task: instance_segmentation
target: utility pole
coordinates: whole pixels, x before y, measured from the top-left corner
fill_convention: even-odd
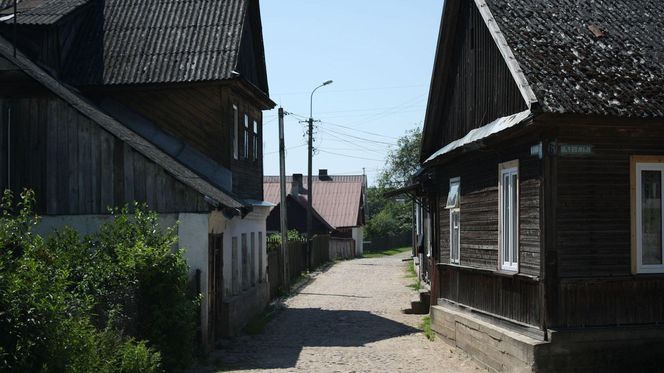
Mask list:
[[[283,281],[284,289],[288,294],[290,291],[288,243],[287,209],[286,194],[285,160],[284,120],[284,110],[280,107],[278,111],[279,125],[279,149],[280,171],[280,191],[281,195],[280,204],[280,212],[281,246],[281,251],[283,267]]]
[[[311,272],[311,265],[312,239],[313,238],[312,225],[313,195],[312,194],[313,189],[312,170],[313,146],[313,125],[314,121],[311,115],[308,121],[308,167],[307,190],[307,243],[306,262],[308,271]]]
[[[317,90],[322,87],[333,83],[333,80],[328,80],[314,89],[311,94],[310,99],[310,116],[308,122],[308,168],[307,191],[307,251],[306,255],[308,272],[312,272],[311,263],[312,241],[313,236],[312,227],[313,196],[312,193],[313,188],[312,171],[313,143],[313,125],[314,121],[313,116],[313,96],[316,91]]]

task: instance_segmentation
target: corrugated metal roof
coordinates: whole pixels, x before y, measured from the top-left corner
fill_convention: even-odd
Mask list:
[[[361,175],[339,175],[341,176],[330,175],[328,180],[321,180],[316,176],[314,176],[313,201],[313,207],[328,223],[336,228],[353,227],[357,226],[360,219],[360,209],[365,183],[365,176]],[[280,203],[280,185],[278,176],[264,176],[264,200],[277,204]],[[287,191],[291,190],[292,177],[288,176],[286,181],[287,185]],[[306,176],[302,182],[305,189],[307,186]],[[306,196],[300,195],[303,200],[306,200]]]
[[[17,4],[18,15],[16,19],[17,23],[23,25],[32,25],[51,24],[56,22],[79,7],[87,3],[90,0],[22,0]],[[0,17],[13,14],[13,0],[0,0],[0,9],[4,9],[0,13]]]
[[[549,112],[645,117],[664,117],[664,43],[664,3],[660,0],[596,0],[585,2],[574,0],[545,1],[541,0],[476,0],[479,6],[486,2],[495,22],[500,29],[534,92],[543,110]]]
[[[104,11],[104,61],[103,84],[111,84],[172,82],[187,82],[209,80],[221,80],[231,78],[238,58],[248,0],[146,0],[138,1],[116,0],[106,0]]]

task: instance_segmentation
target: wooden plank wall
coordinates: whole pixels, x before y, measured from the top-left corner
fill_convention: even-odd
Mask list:
[[[448,84],[444,87],[432,87],[432,92],[445,92],[445,94],[431,99],[429,105],[434,105],[432,110],[435,127],[432,132],[433,140],[427,149],[423,149],[427,156],[450,142],[462,137],[471,130],[487,124],[498,118],[524,111],[527,107],[514,80],[478,10],[473,1],[462,1],[460,7],[456,33],[456,47],[450,52],[440,50],[436,53],[453,53],[451,69],[444,71],[439,66],[435,71],[440,74],[449,74],[446,79],[433,79],[438,85]],[[446,60],[439,57],[439,62]]]
[[[147,202],[150,208],[159,212],[207,212],[209,208],[201,195],[177,180],[157,165],[79,113],[61,99],[51,96],[15,99],[0,98],[0,143],[2,147],[0,158],[0,188],[7,188],[7,144],[11,141],[11,187],[15,192],[29,187],[37,193],[39,213],[47,215],[74,214],[105,214],[108,206],[120,206],[134,201]],[[8,123],[8,110],[11,106],[12,112],[11,138],[7,139]]]
[[[263,116],[261,111],[245,97],[234,92],[229,88],[225,88],[223,95],[227,102],[227,107],[232,108],[233,103],[238,106],[240,117],[238,136],[239,146],[239,156],[238,160],[231,158],[231,168],[233,175],[233,192],[241,198],[259,200],[263,200]],[[249,158],[243,157],[244,115],[246,112],[249,116],[251,121],[257,120],[258,124],[258,159],[254,161],[250,158],[253,153],[253,141],[251,141],[253,134],[253,122],[250,122],[249,147]],[[228,116],[232,122],[232,109]],[[279,155],[275,154],[271,156],[277,157]]]
[[[479,310],[535,326],[540,327],[540,287],[538,281],[531,279],[520,277],[497,276],[492,274],[476,272],[468,269],[449,266],[439,266],[440,286],[441,297]]]
[[[560,327],[603,326],[664,323],[664,275],[631,275],[631,255],[630,170],[629,159],[630,155],[664,155],[664,124],[651,121],[621,120],[606,118],[574,118],[555,119],[557,126],[552,138],[559,144],[585,144],[594,146],[591,156],[555,156],[557,181],[552,205],[555,210],[555,235],[552,246],[546,249],[555,262],[546,270],[558,274],[549,296],[549,325]]]
[[[519,175],[519,256],[519,272],[531,276],[540,276],[540,241],[541,233],[540,229],[541,173],[541,163],[539,159],[530,155],[528,146],[524,146],[501,150],[500,154],[492,153],[482,153],[470,154],[446,167],[436,168],[439,182],[439,201],[440,263],[449,263],[449,211],[445,209],[450,178],[460,177],[461,181],[460,213],[461,235],[460,241],[461,245],[460,256],[461,265],[490,270],[499,270],[498,238],[498,164],[504,162],[516,159],[520,160]]]
[[[588,157],[557,157],[558,169],[556,219],[557,239],[556,243],[559,265],[558,270],[560,277],[626,276],[631,274],[630,242],[630,155],[664,155],[664,123],[647,126],[630,123],[605,123],[579,123],[575,125],[559,126],[557,138],[557,143],[588,144],[593,146],[593,155]]]
[[[225,106],[225,101],[222,97],[221,88],[214,86],[193,86],[185,88],[137,89],[117,91],[109,93],[113,98],[150,120],[166,132],[177,138],[181,139],[213,160],[230,169],[230,162],[232,155],[231,140],[230,142],[232,119],[229,107]]]

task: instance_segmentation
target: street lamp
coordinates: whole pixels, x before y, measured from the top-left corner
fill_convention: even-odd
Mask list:
[[[310,116],[308,122],[308,163],[307,196],[307,266],[309,271],[311,271],[312,232],[312,224],[313,198],[312,194],[313,186],[312,173],[313,139],[313,125],[314,121],[313,116],[313,94],[320,88],[332,84],[333,80],[328,80],[314,89],[311,94],[310,99]]]

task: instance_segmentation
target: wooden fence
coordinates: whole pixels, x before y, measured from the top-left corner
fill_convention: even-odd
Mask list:
[[[279,289],[283,289],[283,260],[279,245],[274,242],[268,242],[268,276],[270,283],[270,293],[272,298],[276,297],[279,293]],[[291,286],[302,273],[307,271],[306,255],[307,247],[306,239],[300,239],[296,240],[289,240],[288,245],[288,270]],[[330,237],[327,235],[314,236],[312,243],[311,262],[312,269],[316,268],[330,260],[329,252],[330,242]]]
[[[355,257],[356,255],[355,240],[351,238],[330,238],[329,243],[329,257],[331,260],[346,259],[350,259]]]

